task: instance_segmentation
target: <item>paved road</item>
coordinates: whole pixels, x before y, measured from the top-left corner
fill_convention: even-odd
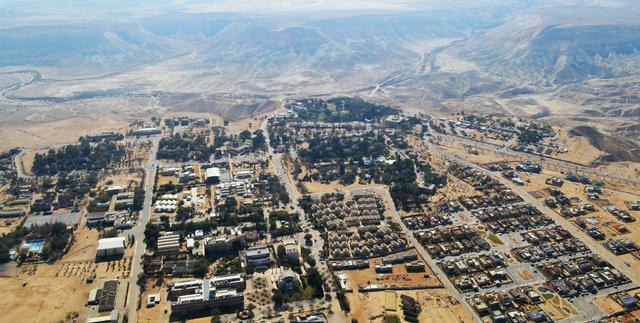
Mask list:
[[[129,286],[129,291],[127,296],[128,322],[136,322],[136,317],[140,293],[140,289],[136,282],[139,274],[142,273],[142,257],[146,251],[146,245],[144,242],[144,234],[145,228],[151,217],[153,190],[157,163],[156,156],[160,139],[160,135],[152,138],[152,148],[150,152],[151,156],[144,168],[145,172],[145,195],[143,209],[140,214],[140,217],[135,227],[125,232],[125,235],[133,235],[135,239],[134,251],[130,276],[128,280]],[[120,312],[125,313],[124,308]]]
[[[26,179],[31,178],[25,174],[23,169],[22,158],[23,154],[24,156],[24,150],[21,150],[20,153],[16,154],[14,157],[14,164],[16,171],[17,177],[20,179]]]
[[[640,181],[633,180],[628,178],[622,178],[602,171],[602,170],[584,166],[574,163],[550,158],[545,156],[515,151],[508,149],[506,145],[502,147],[492,144],[458,136],[439,134],[437,136],[444,139],[446,141],[459,143],[483,149],[494,151],[495,153],[513,157],[522,160],[526,160],[535,163],[545,164],[569,171],[579,172],[597,178],[605,178],[613,181],[622,182],[636,186],[640,186]],[[510,146],[513,142],[513,139],[507,142]]]
[[[402,220],[399,213],[394,206],[393,201],[388,189],[369,189],[378,193],[386,201],[387,205],[390,205],[389,209],[391,210],[396,222],[399,224],[407,237],[415,247],[418,252],[427,263],[432,271],[439,279],[442,283],[454,296],[461,305],[471,316],[475,322],[483,322],[477,314],[466,301],[463,296],[449,280],[445,274],[436,263],[436,262],[424,248],[420,242],[415,237],[410,229],[405,224]]]

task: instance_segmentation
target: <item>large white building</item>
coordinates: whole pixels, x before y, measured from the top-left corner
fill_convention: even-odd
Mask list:
[[[98,240],[98,244],[96,256],[98,258],[105,258],[118,257],[124,255],[125,249],[125,237],[115,237],[113,238],[107,238]]]
[[[206,181],[209,183],[216,183],[220,181],[220,168],[216,167],[213,167],[206,169]]]

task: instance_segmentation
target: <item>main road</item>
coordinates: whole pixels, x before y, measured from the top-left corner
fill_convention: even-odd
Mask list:
[[[467,302],[464,297],[450,281],[442,270],[436,263],[436,262],[424,248],[420,242],[415,237],[411,231],[402,220],[399,213],[395,207],[391,196],[388,189],[365,189],[367,190],[377,192],[385,201],[391,211],[395,220],[400,226],[404,233],[414,246],[419,254],[427,263],[432,271],[443,285],[443,286],[449,290],[461,305],[471,316],[475,322],[482,323],[481,319],[475,311]]]
[[[128,285],[129,287],[127,296],[126,307],[128,310],[128,322],[137,322],[136,317],[140,295],[140,289],[137,283],[138,276],[143,272],[142,262],[143,256],[146,251],[146,245],[144,241],[144,233],[146,226],[150,219],[151,215],[153,191],[157,166],[156,156],[161,136],[156,136],[151,138],[152,144],[149,160],[144,166],[145,174],[145,182],[144,186],[145,192],[144,204],[137,223],[134,227],[125,233],[133,236],[135,240],[133,257]]]

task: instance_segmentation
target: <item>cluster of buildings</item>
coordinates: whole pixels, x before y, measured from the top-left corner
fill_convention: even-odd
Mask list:
[[[157,213],[172,213],[176,211],[178,200],[178,194],[163,194],[160,198],[155,201],[154,206],[154,211]]]
[[[478,314],[482,317],[488,316],[492,322],[516,322],[520,323],[531,322],[551,322],[550,318],[538,305],[544,302],[540,292],[529,286],[524,286],[505,291],[499,291],[491,292],[475,296],[467,299],[468,302]]]
[[[540,243],[536,245],[532,245],[514,248],[512,252],[526,262],[535,262],[547,259],[556,258],[561,256],[574,254],[582,252],[588,252],[589,249],[583,242],[576,238],[568,238],[568,239],[557,241],[546,241],[538,240]]]
[[[201,178],[197,171],[193,165],[184,165],[179,167],[166,167],[162,168],[161,173],[162,176],[173,177],[177,177],[178,181],[177,182],[181,184],[194,183],[200,183]]]
[[[421,305],[416,299],[407,295],[402,294],[400,295],[401,301],[401,307],[403,314],[404,320],[408,322],[415,323],[419,322],[418,318],[422,310]]]
[[[427,229],[439,226],[443,226],[452,224],[451,215],[447,213],[437,213],[433,214],[423,215],[419,215],[408,217],[402,218],[409,229],[416,230]]]
[[[379,224],[384,213],[384,206],[380,198],[373,193],[359,193],[352,196],[352,200],[346,201],[332,201],[327,203],[319,202],[312,205],[311,209],[314,215],[314,219],[319,226],[330,231],[334,231],[347,230],[347,228],[373,225],[374,226]]]
[[[544,215],[535,207],[529,204],[521,204],[517,205],[512,205],[501,207],[489,208],[473,211],[472,213],[477,219],[486,224],[487,228],[493,232],[502,233],[525,230],[549,225],[554,223],[552,219]]]
[[[459,202],[466,208],[470,210],[494,206],[501,206],[521,202],[522,198],[506,186],[490,176],[467,166],[463,167],[459,165],[453,170],[452,174],[472,186],[476,190],[482,193],[481,195],[471,196],[464,196],[460,197]]]
[[[457,256],[466,253],[486,250],[490,249],[490,245],[478,235],[477,231],[473,227],[466,225],[454,226],[443,228],[437,228],[425,231],[414,232],[415,237],[420,241],[433,258],[442,258],[448,256]]]
[[[612,205],[607,205],[609,206],[605,206],[605,210],[613,215],[617,218],[624,222],[635,222],[636,220],[634,216],[630,214],[631,213],[625,210],[622,210]]]
[[[616,255],[620,255],[629,253],[634,252],[640,250],[640,247],[634,242],[630,240],[626,239],[609,239],[608,241],[604,242],[604,246],[609,250]]]
[[[550,280],[550,285],[554,291],[564,297],[574,297],[584,293],[590,293],[595,294],[601,289],[622,285],[631,282],[627,277],[604,260],[596,255],[589,255],[583,257],[575,258],[570,260],[544,263],[538,267],[541,273],[545,274]]]
[[[117,230],[124,230],[132,228],[135,224],[138,218],[127,211],[100,211],[96,212],[88,213],[86,217],[86,226],[91,227],[112,227]]]
[[[38,212],[55,210],[67,208],[71,208],[76,206],[76,199],[73,197],[68,195],[55,193],[46,193],[41,197],[32,202],[31,208],[32,212]]]
[[[381,227],[373,225],[359,227],[356,232],[348,231],[341,231],[330,234],[328,243],[331,257],[335,259],[356,258],[365,258],[383,255],[403,250],[408,248],[407,240],[401,234],[397,233],[386,227]]]
[[[482,255],[465,257],[457,259],[443,261],[438,264],[452,281],[456,288],[463,292],[475,290],[512,283],[513,281],[505,269],[506,265],[504,258],[499,252],[492,252],[491,253]]]
[[[102,288],[98,288],[92,289],[89,293],[87,305],[97,306],[97,315],[87,319],[87,323],[114,323],[118,322],[118,311],[115,307],[117,293],[119,285],[119,281],[115,280],[105,281]]]
[[[205,127],[209,124],[210,120],[203,118],[198,118],[178,117],[173,118],[168,118],[164,119],[164,124],[169,127],[188,127],[190,126],[199,128],[200,127]]]

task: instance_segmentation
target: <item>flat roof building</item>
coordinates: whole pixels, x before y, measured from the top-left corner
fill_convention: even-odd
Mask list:
[[[251,265],[257,268],[264,268],[269,266],[270,262],[270,252],[268,247],[262,246],[257,246],[247,249],[245,252],[244,258],[245,258],[247,265]]]
[[[206,181],[209,183],[216,183],[220,182],[220,174],[221,176],[220,168],[216,167],[213,167],[206,169]]]
[[[236,306],[243,307],[244,299],[243,292],[233,289],[220,289],[212,285],[212,280],[204,279],[206,280],[197,280],[186,282],[175,283],[170,285],[170,294],[174,299],[171,303],[172,312],[184,312],[201,310],[207,308],[231,307]]]
[[[125,237],[115,237],[113,238],[107,238],[98,240],[98,245],[97,249],[96,258],[107,258],[118,257],[124,255],[125,249]]]

